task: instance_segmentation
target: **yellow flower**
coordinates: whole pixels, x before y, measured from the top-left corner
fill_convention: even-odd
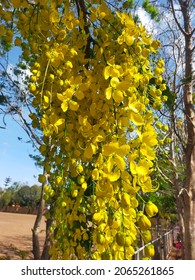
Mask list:
[[[22,42],[22,40],[18,37],[17,36],[14,42],[15,46],[21,46]]]
[[[153,202],[149,201],[148,201],[145,206],[145,208],[144,208],[146,213],[149,217],[153,217],[154,216],[158,213],[158,209],[157,207]]]
[[[161,44],[159,40],[154,40],[151,45],[152,47],[156,49],[160,47]]]
[[[121,157],[127,155],[130,149],[130,146],[129,145],[125,145],[119,146],[119,143],[117,142],[111,142],[111,143],[103,145],[102,149],[103,155],[108,156],[115,153],[119,156]]]
[[[84,170],[83,166],[80,164],[76,167],[76,171],[79,173],[82,173]]]
[[[72,190],[71,194],[73,198],[74,198],[78,196],[78,190]]]
[[[122,232],[118,232],[116,235],[116,241],[119,246],[124,246],[125,244],[125,234]]]
[[[82,91],[78,90],[77,92],[76,90],[76,96],[78,100],[82,100],[84,97],[84,93]]]
[[[57,11],[53,10],[49,17],[51,22],[51,23],[55,23],[59,22],[59,13]]]
[[[59,41],[63,41],[66,37],[66,30],[60,30],[59,35],[58,33],[57,40]]]
[[[114,160],[113,160],[117,166],[121,171],[125,170],[126,164],[123,158],[121,157],[117,154],[115,155],[114,156]]]
[[[99,172],[97,168],[95,168],[94,170],[93,168],[92,175],[92,179],[94,180],[98,180],[99,178]]]
[[[142,56],[144,57],[148,57],[148,56],[150,52],[150,50],[145,48],[143,49],[142,50]]]
[[[130,162],[130,169],[131,173],[135,175],[137,174],[139,176],[145,176],[149,174],[151,166],[152,166],[151,162],[144,159],[141,159],[137,164],[133,161]]]
[[[73,65],[71,61],[66,61],[66,66],[69,68],[73,68]]]
[[[111,65],[105,67],[103,71],[103,75],[106,80],[110,77],[115,78],[116,78],[120,77],[122,73],[122,67],[119,65],[112,64],[114,63],[112,61],[111,63],[107,62]],[[114,83],[117,81],[117,84],[119,80],[117,79],[117,80],[113,80],[113,84]]]
[[[149,257],[153,257],[155,254],[154,245],[151,244],[149,245],[144,248],[145,256],[151,258]]]
[[[127,31],[125,35],[124,33],[124,40],[128,46],[131,46],[134,42],[134,37],[129,34],[128,33]]]
[[[65,100],[61,103],[61,108],[63,112],[66,112],[68,109],[68,102],[69,101]]]
[[[102,173],[103,177],[108,178],[110,182],[116,182],[120,177],[120,171],[116,171],[118,172],[109,173],[107,174],[103,172]]]
[[[59,187],[60,186],[63,184],[63,178],[61,176],[57,176],[56,179],[56,183]]]
[[[85,182],[85,178],[86,177],[82,176],[79,175],[77,179],[78,184],[80,184],[80,185],[84,183]]]
[[[91,144],[88,145],[85,150],[83,156],[84,154],[84,158],[88,159],[92,158],[93,154],[97,153],[96,152],[96,146],[95,145],[91,143]]]
[[[146,143],[143,143],[140,148],[140,153],[144,156],[150,160],[154,160],[156,155],[155,151],[150,147],[148,147]]]
[[[110,83],[111,87],[116,88],[119,83],[119,79],[117,77],[113,77],[112,79],[111,77]]]
[[[141,231],[141,236],[145,243],[149,243],[152,239],[152,236],[150,230],[143,230],[145,231]]]
[[[125,36],[122,35],[118,36],[117,40],[119,45],[122,45],[124,42],[124,37]]]
[[[72,100],[69,101],[69,106],[70,110],[75,111],[77,111],[79,107],[79,104],[76,102]]]
[[[121,204],[123,208],[129,207],[131,204],[131,199],[129,194],[125,193],[123,194],[122,195],[121,200]]]
[[[106,251],[107,252],[103,252],[101,255],[101,260],[112,260],[112,254],[111,253]]]
[[[162,131],[167,132],[169,129],[168,125],[163,125],[162,127]]]
[[[29,91],[32,93],[36,91],[36,85],[34,84],[30,84],[29,87]]]
[[[108,100],[111,99],[112,95],[112,91],[113,91],[112,87],[108,87],[107,89],[106,87],[105,94],[105,95]]]
[[[144,215],[142,211],[139,211],[137,215],[137,220],[138,226],[139,226],[141,230],[146,230],[150,228],[151,227],[151,223],[149,219],[148,219],[146,215]]]
[[[106,240],[103,234],[99,233],[97,235],[97,243],[102,245],[105,244]]]
[[[103,218],[103,217],[102,213],[98,212],[99,213],[94,213],[92,218],[95,223],[100,224],[102,222]]]
[[[38,181],[41,183],[45,183],[46,181],[46,177],[43,175],[39,175],[38,177]]]
[[[119,90],[114,90],[112,95],[115,102],[117,103],[121,103],[122,102],[124,97],[122,92]]]
[[[6,30],[4,25],[2,24],[0,24],[0,36],[3,36],[5,34]]]

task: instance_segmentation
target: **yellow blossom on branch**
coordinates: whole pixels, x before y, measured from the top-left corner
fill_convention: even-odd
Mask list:
[[[144,243],[149,242],[151,222],[149,218],[157,213],[157,207],[149,202],[145,204],[144,214],[140,209],[138,196],[143,192],[151,192],[155,191],[151,177],[153,170],[153,162],[156,158],[157,134],[153,126],[154,121],[153,112],[160,109],[164,99],[162,92],[166,87],[161,76],[164,69],[164,61],[157,57],[155,69],[150,62],[151,53],[154,57],[161,42],[152,39],[141,24],[137,24],[130,15],[113,11],[106,1],[93,0],[79,1],[57,1],[35,0],[33,6],[30,1],[18,0],[9,0],[9,8],[5,4],[0,12],[4,21],[10,24],[14,16],[14,29],[7,30],[2,22],[0,26],[0,33],[8,44],[15,41],[15,45],[21,48],[23,57],[29,62],[31,73],[28,89],[33,98],[32,104],[36,113],[31,114],[32,126],[41,130],[43,143],[39,150],[44,158],[43,163],[45,170],[49,173],[48,188],[45,188],[45,197],[52,210],[51,242],[50,259],[118,259],[125,260],[132,259],[137,243],[138,233],[141,232]],[[148,248],[146,254],[150,258],[153,254],[153,248]],[[44,183],[46,178],[40,176],[39,181]],[[164,132],[168,127],[162,126]],[[14,14],[9,12],[14,9]]]

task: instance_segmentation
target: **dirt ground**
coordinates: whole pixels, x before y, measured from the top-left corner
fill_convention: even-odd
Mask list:
[[[6,259],[15,260],[20,260],[24,259],[25,260],[33,259],[32,250],[32,230],[36,216],[35,215],[23,214],[10,213],[0,212],[0,260]],[[177,249],[174,246],[169,257],[169,260],[181,260],[181,250]],[[40,243],[42,247],[45,235],[45,223],[44,218],[41,224]]]
[[[32,251],[32,230],[36,216],[35,215],[23,214],[10,213],[0,212],[0,259],[20,260],[23,259],[27,260],[33,258]],[[42,246],[44,240],[45,230],[45,223],[44,218],[41,224],[40,242]]]

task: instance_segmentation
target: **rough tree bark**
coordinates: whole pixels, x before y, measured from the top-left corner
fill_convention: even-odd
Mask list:
[[[184,240],[185,233],[184,218],[184,203],[183,196],[180,195],[181,184],[180,180],[181,180],[177,166],[176,155],[175,151],[176,149],[176,138],[175,131],[176,133],[175,126],[175,118],[176,118],[174,110],[173,111],[171,114],[171,135],[170,152],[171,160],[173,168],[172,182],[171,187],[173,188],[175,197],[176,199],[176,205],[178,213],[178,218],[180,226],[181,232],[181,240]],[[184,249],[182,246],[182,259],[184,259]]]
[[[39,259],[45,260],[49,260],[50,258],[49,252],[50,246],[50,227],[52,223],[52,219],[51,218],[47,218],[45,222],[46,222],[45,233],[45,239],[43,247],[43,248],[41,251],[40,240],[39,241],[40,226],[41,222],[44,216],[45,210],[44,190],[45,183],[43,183],[41,187],[42,188],[39,206],[38,209],[37,214],[32,231],[32,242],[33,250],[32,248],[33,255],[35,260],[41,260]]]
[[[190,5],[192,4],[190,0],[185,1],[179,0],[179,3],[181,10],[183,18],[183,27],[179,22],[175,13],[173,2],[173,0],[170,1],[173,15],[176,23],[179,29],[184,36],[185,44],[185,68],[183,92],[183,98],[186,121],[187,129],[187,143],[184,152],[185,152],[186,166],[186,179],[185,186],[182,190],[181,194],[184,205],[184,231],[185,233],[184,238],[185,260],[195,260],[195,112],[193,102],[193,53],[195,48],[193,45],[193,35],[195,32],[195,27],[193,30],[190,14]]]
[[[35,260],[39,260],[41,255],[40,245],[39,241],[40,225],[43,216],[43,212],[45,207],[45,202],[43,198],[44,190],[44,184],[42,184],[42,189],[41,194],[40,201],[38,209],[37,214],[32,231],[32,238],[33,250],[32,250],[34,257]]]
[[[193,34],[190,20],[189,9],[189,1],[180,1],[181,8],[184,20],[184,27],[185,31],[184,35],[185,39],[185,73],[184,96],[184,104],[187,126],[187,144],[185,152],[186,160],[186,183],[185,190],[186,188],[185,196],[185,200],[186,206],[184,209],[185,239],[184,241],[185,249],[185,259],[195,260],[195,115],[193,101],[192,97],[193,91],[193,82],[192,77],[193,73],[193,69],[192,65],[193,61],[193,51],[192,36]]]

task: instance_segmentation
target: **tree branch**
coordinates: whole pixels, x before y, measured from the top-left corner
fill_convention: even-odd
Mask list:
[[[92,40],[90,39],[92,39],[90,33],[89,27],[87,19],[87,13],[85,4],[84,0],[76,0],[76,4],[78,12],[78,15],[80,15],[80,11],[82,12],[83,16],[84,24],[84,28],[86,35],[88,35],[86,47],[85,52],[85,58],[90,58],[90,44]]]
[[[173,4],[173,0],[170,0],[171,8],[173,15],[175,21],[179,29],[182,33],[184,36],[188,35],[182,27],[177,19],[175,12],[175,10]]]
[[[158,166],[157,169],[160,174],[165,180],[165,181],[169,183],[173,186],[174,185],[173,181],[166,176]]]

